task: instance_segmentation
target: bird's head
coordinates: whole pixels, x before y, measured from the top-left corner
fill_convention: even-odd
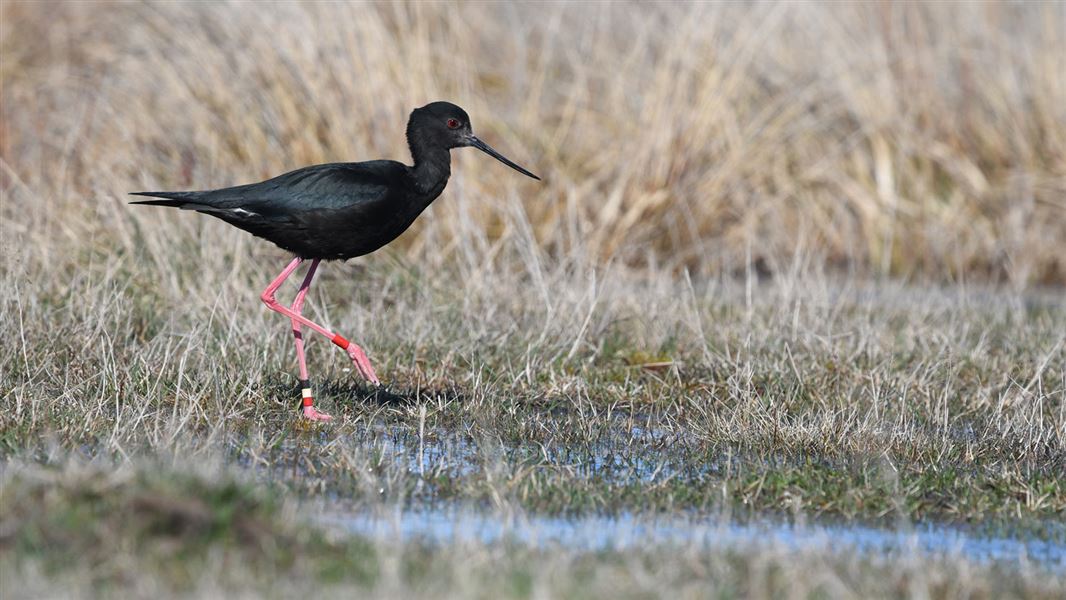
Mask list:
[[[449,102],[439,101],[425,105],[412,111],[407,128],[407,136],[413,151],[416,145],[446,149],[471,146],[481,150],[508,166],[528,176],[540,180],[537,176],[516,164],[497,152],[473,134],[469,117],[463,109]]]

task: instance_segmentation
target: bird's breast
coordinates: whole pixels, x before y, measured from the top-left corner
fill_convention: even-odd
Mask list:
[[[326,251],[328,258],[347,259],[371,253],[393,241],[405,232],[439,194],[441,190],[432,190],[436,194],[419,194],[395,199],[391,202],[382,202],[340,210],[330,215],[321,215],[315,224],[307,224],[306,231],[312,232],[314,247]]]

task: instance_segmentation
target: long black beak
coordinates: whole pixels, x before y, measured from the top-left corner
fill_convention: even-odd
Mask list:
[[[504,164],[525,175],[539,181],[540,178],[527,170],[516,164],[499,153],[475,136],[471,134],[467,139],[469,145],[477,148],[495,158]]]

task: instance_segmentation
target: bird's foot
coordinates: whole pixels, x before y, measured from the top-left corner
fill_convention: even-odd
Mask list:
[[[302,413],[303,417],[309,420],[314,421],[326,422],[332,420],[332,416],[317,410],[312,406],[304,406],[302,409]]]
[[[381,384],[374,371],[366,354],[360,347],[351,342],[345,349],[356,368],[365,379],[374,384],[380,386]]]

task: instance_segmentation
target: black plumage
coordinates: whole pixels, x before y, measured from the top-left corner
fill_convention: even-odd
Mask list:
[[[262,238],[266,239],[304,259],[346,259],[372,253],[401,235],[443,190],[450,175],[450,148],[475,146],[511,167],[535,179],[539,178],[501,155],[472,134],[469,117],[459,106],[445,102],[435,102],[412,111],[407,128],[407,137],[414,163],[411,167],[395,161],[379,160],[355,163],[332,163],[306,167],[257,183],[207,191],[169,192],[135,192],[133,194],[161,199],[132,202],[136,204],[176,207],[212,215]]]

